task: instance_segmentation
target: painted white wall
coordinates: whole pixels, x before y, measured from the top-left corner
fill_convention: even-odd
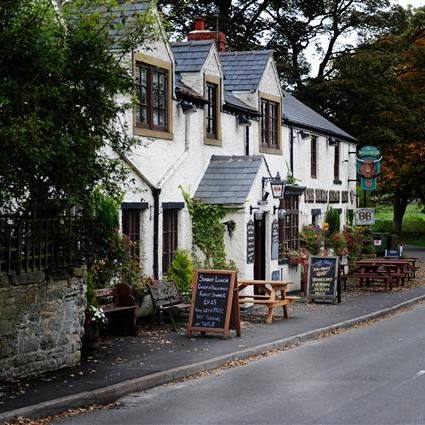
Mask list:
[[[183,202],[183,197],[179,185],[193,196],[210,161],[211,155],[245,155],[245,128],[238,125],[236,115],[221,111],[222,146],[204,145],[205,121],[205,114],[202,108],[191,115],[184,115],[176,100],[173,100],[173,140],[157,138],[139,137],[140,145],[133,150],[129,158],[142,175],[156,187],[161,188],[160,205],[164,202]],[[282,126],[282,153],[277,155],[271,154],[263,154],[265,160],[262,165],[245,204],[240,210],[228,214],[223,221],[232,220],[237,224],[233,235],[229,236],[223,224],[223,229],[227,258],[235,261],[239,270],[239,277],[247,279],[253,278],[253,264],[246,264],[247,241],[246,236],[246,223],[255,217],[249,213],[249,205],[257,207],[257,203],[262,197],[262,177],[275,176],[278,171],[284,179],[288,172],[290,153],[290,128]],[[328,146],[326,137],[318,134],[318,179],[310,179],[310,139],[302,140],[295,128],[294,133],[294,175],[302,186],[332,190],[349,190],[354,188],[354,183],[348,183],[348,178],[355,178],[355,156],[347,153],[356,149],[343,141],[340,145],[340,186],[333,183],[333,148]],[[280,270],[282,280],[295,281],[290,290],[300,289],[300,267],[291,267],[279,265],[277,260],[271,261],[271,224],[276,217],[273,213],[273,206],[278,206],[280,200],[274,200],[270,195],[267,204],[261,206],[266,218],[266,255],[269,259],[266,264],[266,277],[270,278],[273,271]],[[279,81],[273,61],[270,59],[257,91],[234,94],[249,105],[257,109],[259,105],[259,92],[277,96],[281,94]],[[222,72],[215,47],[213,47],[201,72],[183,74],[183,82],[199,94],[204,96],[204,80],[205,74],[222,77]],[[142,254],[146,273],[152,275],[153,263],[153,218],[149,208],[141,213]],[[132,172],[131,177],[135,179],[137,190],[131,189],[125,193],[125,202],[140,202],[141,197],[152,206],[153,201],[152,194],[148,184],[136,173]],[[186,207],[179,212],[179,247],[192,250],[192,231],[191,220]],[[305,203],[303,195],[300,199],[300,224],[311,223],[311,208],[321,208],[325,213],[327,204]],[[249,151],[251,155],[259,153],[259,143],[260,133],[258,120],[252,120],[249,130]],[[173,59],[167,44],[158,42],[153,45],[153,51],[145,48],[145,53],[172,63]],[[332,208],[343,208],[341,218],[344,223],[346,208],[355,209],[349,198],[349,204],[332,204]],[[159,226],[159,247],[162,247],[162,215],[160,215]],[[125,117],[129,129],[132,129],[132,114],[129,110]],[[159,271],[162,270],[162,257],[159,253]],[[343,163],[346,159],[351,162]]]

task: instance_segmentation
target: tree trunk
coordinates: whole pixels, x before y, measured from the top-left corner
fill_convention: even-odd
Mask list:
[[[403,218],[408,204],[408,194],[409,192],[407,188],[406,190],[396,190],[393,205],[393,231],[399,235],[401,235]]]

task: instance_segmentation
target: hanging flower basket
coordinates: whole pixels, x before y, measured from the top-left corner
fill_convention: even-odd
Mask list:
[[[300,264],[300,257],[292,255],[287,257],[288,259],[288,264],[294,266]]]

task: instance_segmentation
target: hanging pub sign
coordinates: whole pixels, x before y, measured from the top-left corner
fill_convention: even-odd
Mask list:
[[[372,178],[366,178],[362,176],[360,180],[362,190],[375,190],[377,187],[377,179],[376,177]]]
[[[358,157],[368,157],[379,158],[381,157],[381,153],[380,149],[374,146],[364,146],[357,152]]]
[[[375,190],[377,187],[377,181],[376,177],[381,173],[381,161],[382,159],[381,152],[378,147],[372,146],[365,146],[359,150],[357,156],[356,169],[357,173],[361,176],[360,182],[362,190]]]
[[[372,178],[380,174],[381,170],[381,168],[380,159],[368,158],[357,158],[356,166],[357,172],[357,174],[361,175],[363,177],[368,178]]]

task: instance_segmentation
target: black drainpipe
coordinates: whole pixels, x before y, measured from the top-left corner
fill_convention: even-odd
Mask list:
[[[294,140],[294,130],[292,124],[290,127],[290,171],[292,176],[294,176],[294,146],[293,148]]]
[[[245,155],[248,156],[249,156],[249,126],[247,126],[245,130]]]
[[[153,274],[155,279],[159,279],[159,260],[158,256],[159,248],[159,197],[162,189],[153,187],[152,188],[154,213],[153,220],[154,220],[153,244]]]

